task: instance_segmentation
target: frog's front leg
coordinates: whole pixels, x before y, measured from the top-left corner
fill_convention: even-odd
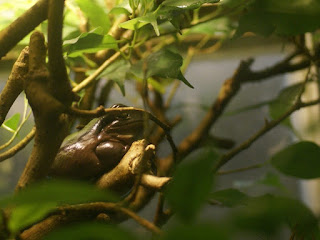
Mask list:
[[[100,143],[95,150],[96,155],[98,158],[103,167],[104,171],[104,173],[109,171],[111,170],[117,165],[128,150],[130,146],[124,144],[116,139],[113,139],[108,141]]]
[[[88,145],[84,145],[79,143],[71,146],[67,146],[61,149],[60,150],[55,160],[52,165],[49,175],[54,176],[66,178],[79,179],[90,179],[99,175],[103,174],[103,167],[100,162],[96,155],[93,147]]]

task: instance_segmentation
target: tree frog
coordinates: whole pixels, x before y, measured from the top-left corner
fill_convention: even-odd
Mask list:
[[[77,179],[94,179],[109,171],[117,165],[128,150],[133,142],[143,137],[144,121],[143,113],[139,112],[127,114],[127,113],[116,112],[114,113],[109,113],[99,118],[94,119],[87,124],[82,130],[70,135],[64,140],[52,165],[49,175]],[[111,106],[112,108],[127,107],[124,105],[119,104]]]

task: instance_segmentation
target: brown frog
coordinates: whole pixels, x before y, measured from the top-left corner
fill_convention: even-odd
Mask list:
[[[137,112],[129,114],[118,112],[109,113],[99,118],[94,119],[90,122],[80,131],[70,135],[65,139],[51,167],[50,176],[58,176],[67,178],[82,179],[94,179],[111,170],[118,164],[133,142],[142,138],[143,134],[144,124],[143,114],[141,112]],[[119,104],[111,106],[112,108],[127,107],[124,105]]]

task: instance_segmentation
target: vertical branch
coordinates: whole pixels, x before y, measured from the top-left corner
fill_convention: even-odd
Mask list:
[[[64,0],[49,0],[48,23],[48,56],[49,60],[48,64],[50,75],[49,83],[49,87],[54,97],[63,102],[66,106],[70,105],[74,97],[71,91],[71,87],[69,81],[62,52],[62,36],[63,20]]]
[[[52,95],[48,86],[49,73],[46,67],[46,49],[44,41],[44,36],[38,32],[34,32],[30,38],[29,53],[29,71],[25,81],[24,88],[35,118],[36,130],[34,146],[26,166],[17,184],[16,190],[23,188],[30,183],[36,181],[45,177],[53,161],[62,141],[65,136],[66,128],[66,123],[62,117],[61,113],[65,110],[65,106],[58,101]]]

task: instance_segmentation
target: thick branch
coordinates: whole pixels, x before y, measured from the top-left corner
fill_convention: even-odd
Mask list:
[[[48,59],[49,59],[48,63],[50,74],[49,87],[54,97],[56,98],[67,106],[71,104],[72,100],[74,99],[74,95],[72,94],[71,89],[64,60],[62,53],[62,38],[63,18],[64,0],[50,0],[50,6],[48,14]]]
[[[29,48],[27,47],[23,49],[14,65],[10,75],[6,84],[0,95],[0,126],[3,123],[7,115],[7,114],[11,107],[14,102],[23,89],[24,79],[25,78],[28,71]]]
[[[29,59],[29,71],[25,83],[25,91],[34,115],[36,127],[36,132],[34,146],[25,169],[20,178],[17,186],[17,190],[24,187],[29,183],[45,177],[65,135],[66,131],[66,125],[64,119],[60,115],[64,110],[64,106],[52,96],[48,88],[48,73],[45,62],[46,54],[46,49],[44,43],[44,36],[38,32],[34,32],[30,38]]]
[[[7,27],[0,32],[0,60],[4,56],[21,40],[37,26],[43,21],[47,19],[48,0],[39,0],[36,4],[23,14]]]

